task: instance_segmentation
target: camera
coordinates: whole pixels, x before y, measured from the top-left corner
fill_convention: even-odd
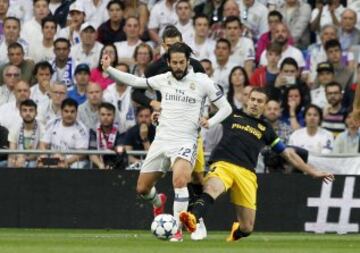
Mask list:
[[[296,83],[296,78],[293,76],[284,76],[284,77],[286,81],[286,85],[291,86],[291,85],[295,85]]]
[[[44,157],[40,159],[41,163],[45,166],[55,166],[59,165],[60,161],[60,158],[50,157]]]

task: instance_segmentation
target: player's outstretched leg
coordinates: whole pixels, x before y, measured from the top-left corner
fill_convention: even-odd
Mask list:
[[[167,199],[166,195],[162,193],[158,194],[154,185],[157,181],[162,175],[162,173],[158,172],[154,172],[150,173],[140,173],[137,184],[137,193],[144,199],[149,202],[153,205],[153,214],[155,218],[158,215],[163,213],[165,208],[166,200]]]
[[[184,159],[178,158],[174,164],[173,169],[173,183],[174,191],[175,195],[173,208],[174,216],[179,226],[179,230],[176,234],[170,241],[176,241],[174,242],[182,241],[183,239],[182,231],[182,227],[181,223],[179,219],[179,215],[182,211],[186,211],[188,207],[189,199],[189,192],[187,187],[187,183],[189,182],[191,178],[192,166],[190,162]]]

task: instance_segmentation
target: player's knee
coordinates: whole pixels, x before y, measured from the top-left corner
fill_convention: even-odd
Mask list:
[[[217,186],[212,184],[205,184],[203,188],[205,192],[211,196],[213,196],[215,198],[222,193],[220,192],[219,191],[219,190]]]
[[[179,176],[174,178],[173,179],[173,187],[176,188],[181,188],[186,187],[189,180],[185,177],[181,177]]]
[[[145,195],[149,194],[149,193],[151,189],[152,188],[150,188],[147,186],[143,184],[139,183],[138,182],[136,189],[137,193],[140,195]]]

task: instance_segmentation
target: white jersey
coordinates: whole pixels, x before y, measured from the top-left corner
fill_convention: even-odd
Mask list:
[[[49,145],[51,150],[59,150],[63,151],[70,150],[88,149],[89,139],[89,131],[81,122],[77,121],[71,126],[64,126],[61,118],[56,118],[47,124],[45,133],[41,141]],[[79,168],[83,167],[84,163],[83,161],[72,164],[71,168]]]
[[[306,127],[302,128],[294,131],[290,136],[289,141],[289,145],[293,145],[296,146],[301,147],[309,151],[317,153],[327,154],[331,152],[333,148],[333,144],[334,140],[332,133],[320,127],[317,131],[315,135],[311,136],[308,133]]]
[[[206,97],[209,97],[210,101],[213,102],[221,98],[223,94],[215,85],[213,81],[205,74],[201,73],[194,73],[191,69],[189,72],[181,81],[174,78],[171,72],[164,73],[147,79],[147,83],[150,88],[157,90],[159,90],[162,96],[161,107],[161,113],[155,139],[159,140],[175,142],[191,142],[196,143],[196,140],[199,134],[199,121]]]
[[[120,134],[125,132],[129,129],[136,124],[135,115],[135,109],[132,103],[131,97],[132,89],[131,87],[127,87],[123,94],[119,95],[116,89],[116,83],[115,83],[108,86],[104,92],[103,100],[112,104],[115,106],[117,115],[116,114],[115,122],[118,126],[118,130]]]

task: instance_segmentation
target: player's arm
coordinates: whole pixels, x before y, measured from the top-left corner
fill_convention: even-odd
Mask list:
[[[216,125],[220,123],[228,117],[232,112],[232,108],[231,106],[225,97],[226,96],[222,96],[221,98],[213,102],[212,102],[218,109],[218,110],[213,117],[211,117],[208,121],[209,127],[215,126]]]
[[[292,165],[303,172],[315,178],[317,178],[321,179],[327,183],[332,181],[335,179],[333,174],[331,173],[320,171],[309,165],[304,162],[301,158],[294,150],[294,149],[288,147],[284,147],[284,150],[280,153],[282,157],[286,160]],[[281,144],[279,145],[283,145],[285,144]]]
[[[229,116],[232,112],[232,108],[231,106],[223,94],[223,92],[219,87],[214,84],[214,82],[205,75],[204,76],[203,78],[207,78],[206,83],[205,81],[204,86],[207,90],[207,95],[210,100],[210,102],[216,106],[218,110],[215,114],[214,116],[213,116],[209,119],[202,118],[200,121],[200,126],[205,128],[209,128],[216,125],[220,123]]]
[[[127,73],[121,71],[117,69],[112,67],[110,64],[110,58],[108,55],[104,55],[101,61],[102,66],[103,70],[107,72],[112,78],[125,84],[136,88],[146,88],[148,87],[147,80],[146,78],[137,77],[137,76]]]

